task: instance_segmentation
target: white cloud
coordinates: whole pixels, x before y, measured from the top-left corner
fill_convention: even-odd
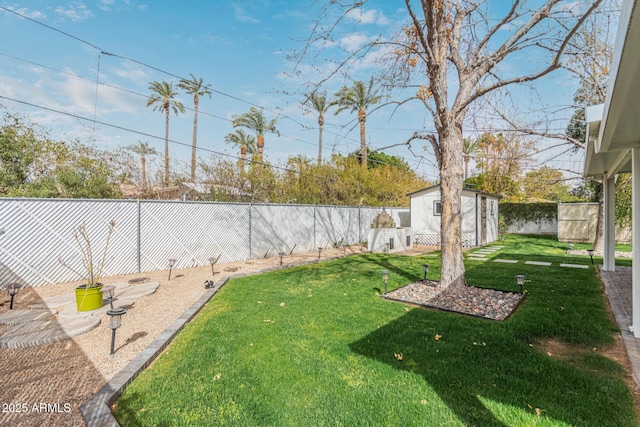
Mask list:
[[[261,22],[257,19],[246,14],[244,10],[240,5],[234,4],[233,7],[235,11],[235,19],[239,21],[239,22],[256,24]]]
[[[373,9],[365,11],[360,8],[356,9],[353,9],[346,14],[346,18],[357,22],[361,24],[369,24],[386,25],[390,24],[390,21],[383,13]]]
[[[122,68],[115,68],[111,70],[115,75],[139,85],[145,85],[149,80],[149,76],[140,66],[136,65],[132,65],[124,62]]]
[[[40,20],[46,18],[46,16],[44,12],[38,11],[30,11],[26,8],[16,8],[12,6],[7,6],[7,10],[8,9],[17,13],[25,16],[29,18]]]
[[[108,11],[109,11],[115,2],[115,0],[100,0],[98,3],[98,7],[103,10]]]
[[[340,39],[339,43],[342,48],[349,52],[355,52],[367,43],[373,39],[361,33],[354,33]]]
[[[85,19],[89,18],[93,16],[93,12],[87,8],[85,4],[79,1],[73,1],[67,7],[60,6],[55,9],[55,13],[60,16],[64,18],[69,19],[72,21],[81,21]]]

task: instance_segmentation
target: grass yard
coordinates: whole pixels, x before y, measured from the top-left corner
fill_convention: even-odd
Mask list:
[[[527,298],[507,321],[498,322],[445,312],[410,307],[380,298],[382,268],[390,271],[389,290],[422,279],[422,265],[426,258],[432,267],[427,278],[438,279],[440,258],[367,254],[230,281],[184,330],[158,360],[129,386],[117,403],[114,414],[122,426],[222,426],[437,426],[448,425],[509,426],[636,426],[638,421],[622,367],[602,354],[601,349],[613,345],[617,328],[607,315],[603,292],[593,269],[559,268],[559,262],[590,264],[589,258],[566,256],[566,245],[552,239],[508,236],[498,258],[550,261],[551,267],[467,261],[468,284],[515,291],[515,274],[527,275]]]

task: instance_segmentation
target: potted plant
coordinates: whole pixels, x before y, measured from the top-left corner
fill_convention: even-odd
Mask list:
[[[96,253],[91,241],[88,230],[85,224],[78,227],[74,233],[74,238],[78,245],[82,258],[82,269],[75,268],[59,257],[59,262],[73,272],[77,274],[87,282],[79,286],[75,290],[77,306],[77,311],[91,311],[102,307],[103,303],[103,297],[101,290],[103,286],[100,282],[102,275],[111,236],[115,226],[115,221],[111,220],[109,224],[106,240],[102,254]]]

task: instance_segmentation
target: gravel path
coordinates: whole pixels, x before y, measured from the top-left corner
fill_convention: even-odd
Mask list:
[[[122,325],[116,332],[115,355],[109,356],[111,334],[106,313],[101,316],[101,324],[90,332],[53,344],[29,348],[11,349],[0,349],[0,376],[2,383],[0,390],[0,426],[83,426],[84,422],[80,414],[80,405],[88,399],[157,337],[205,293],[204,280],[211,280],[211,265],[174,270],[169,281],[167,271],[158,271],[104,278],[103,284],[127,282],[133,278],[146,277],[161,284],[155,293],[138,299],[122,318]],[[20,290],[14,301],[14,309],[27,309],[29,305],[41,303],[44,298],[72,292],[82,282],[73,282]],[[254,272],[279,266],[279,258],[272,258],[215,265],[215,282],[229,275]],[[284,256],[283,265],[297,264],[318,259],[317,252]],[[0,315],[9,309],[9,298],[5,291],[0,296]],[[322,253],[322,259],[343,255],[342,249],[325,249]],[[348,254],[361,252],[360,245],[345,249]],[[0,335],[7,330],[7,326],[0,325]]]
[[[460,286],[443,290],[438,287],[438,282],[427,280],[412,283],[408,285],[387,293],[388,298],[422,306],[434,308],[491,319],[496,320],[506,320],[524,298],[524,294],[467,286]]]

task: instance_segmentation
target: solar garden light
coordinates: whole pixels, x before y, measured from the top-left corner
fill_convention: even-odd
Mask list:
[[[169,264],[169,271],[168,280],[172,279],[171,278],[171,274],[172,270],[175,265],[177,261],[177,260],[172,258],[168,260]]]
[[[214,267],[215,262],[216,264],[216,258],[214,257],[209,257],[208,260],[211,266],[212,272],[212,276],[215,276]]]
[[[20,288],[20,285],[16,283],[12,283],[6,286],[6,288],[11,298],[10,304],[10,308],[8,309],[12,309],[15,295],[17,294]]]
[[[321,253],[323,249],[322,247],[318,247],[318,259],[320,259],[321,255]]]
[[[384,287],[385,295],[387,292],[387,287],[388,277],[389,273],[388,270],[382,270],[381,273],[382,279],[384,283]]]
[[[108,300],[110,304],[110,308],[114,310],[113,303],[113,299],[115,291],[115,286],[111,285],[107,285],[102,288],[101,291],[103,295],[103,298]]]
[[[423,281],[426,281],[427,274],[429,271],[429,265],[425,263],[423,266],[424,277]]]
[[[568,251],[570,251],[574,249],[574,244],[570,242],[567,242],[568,246]]]
[[[520,289],[520,293],[523,293],[523,288],[525,281],[525,275],[517,275],[516,278],[516,283],[519,285]]]
[[[592,247],[591,249],[587,249],[588,255],[589,255],[591,259],[591,263],[592,265],[594,264],[593,261],[594,250]]]
[[[285,254],[284,252],[280,252],[278,253],[280,260],[280,264],[282,267],[283,263],[283,258]]]
[[[346,245],[344,243],[342,244],[343,256],[346,256]]]
[[[385,247],[384,252],[385,254],[389,254],[390,252],[390,243],[386,242],[388,243],[385,243]]]
[[[127,312],[122,308],[115,309],[111,309],[106,312],[110,317],[109,327],[112,331],[112,337],[111,342],[110,355],[113,356],[114,352],[115,339],[116,329],[121,326],[121,317]]]

